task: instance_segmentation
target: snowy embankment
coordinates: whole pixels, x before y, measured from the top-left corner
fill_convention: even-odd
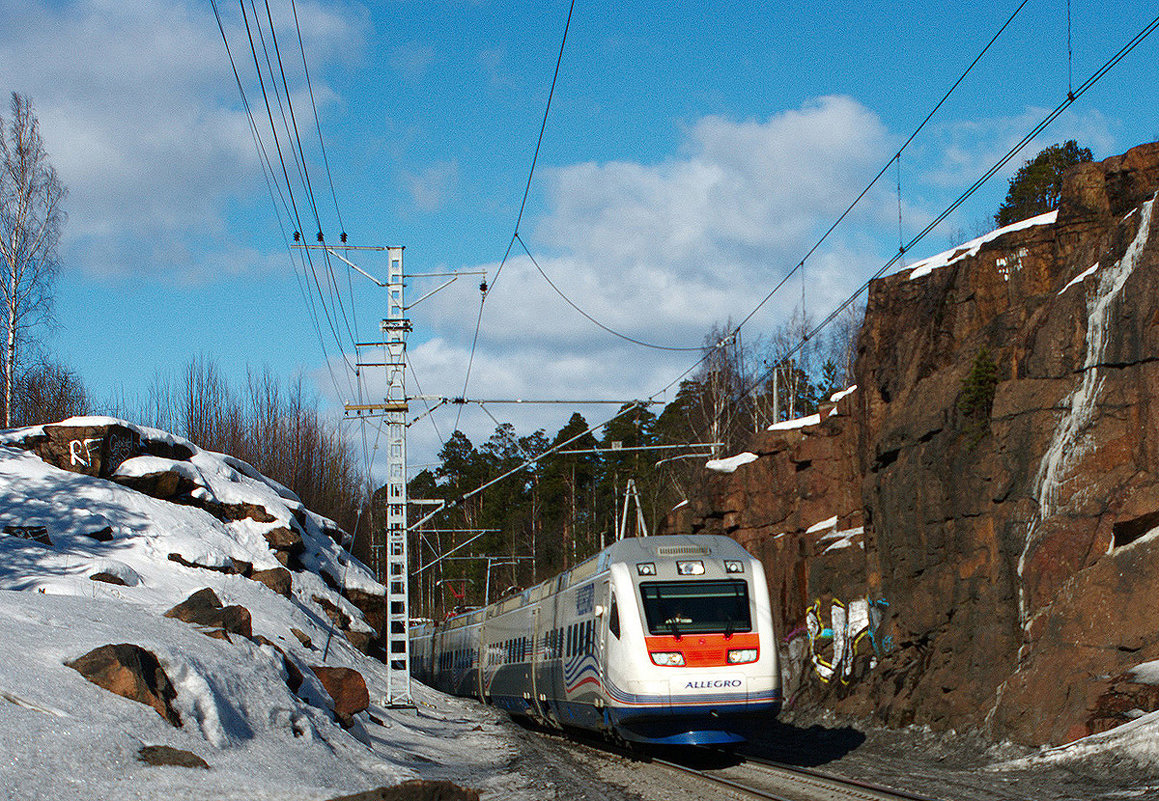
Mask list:
[[[76,418],[60,425],[0,432],[0,687],[0,796],[12,798],[271,799],[323,799],[421,777],[458,778],[484,785],[510,755],[511,744],[493,735],[490,714],[416,685],[417,711],[384,710],[387,667],[368,655],[375,633],[352,598],[366,608],[385,594],[368,569],[339,546],[343,536],[334,524],[306,509],[293,493],[237,459],[205,451],[172,435],[106,418]],[[69,665],[98,648],[124,645],[157,661],[158,705],[105,689]],[[238,624],[187,622],[165,613],[206,587]],[[330,695],[326,669],[352,669],[365,681],[370,707],[341,715],[344,700]],[[148,746],[166,746],[203,767],[159,766],[142,761]]]

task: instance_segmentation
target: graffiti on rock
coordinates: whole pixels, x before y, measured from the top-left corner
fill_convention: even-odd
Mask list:
[[[92,445],[102,443],[102,438],[90,438],[81,440],[71,440],[69,444],[70,466],[92,467],[94,458],[92,451]]]
[[[857,665],[862,664],[869,670],[874,668],[881,656],[892,649],[891,637],[881,635],[880,631],[885,609],[890,604],[884,599],[859,598],[846,603],[834,598],[830,605],[827,626],[822,602],[818,600],[806,610],[805,629],[809,644],[809,656],[815,672],[822,682],[828,683],[835,678],[847,685],[859,673]]]

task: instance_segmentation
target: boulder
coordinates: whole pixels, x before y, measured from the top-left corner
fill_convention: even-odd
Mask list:
[[[285,568],[280,567],[271,569],[254,571],[247,576],[253,580],[263,584],[273,591],[287,598],[292,597],[292,574]]]
[[[102,646],[66,664],[90,681],[109,691],[151,707],[163,718],[177,728],[182,725],[180,715],[172,705],[177,693],[154,653],[132,644],[119,644]]]
[[[199,768],[208,770],[210,766],[199,756],[189,751],[162,745],[145,745],[138,750],[138,760],[147,764],[155,766],[171,766],[191,768]]]
[[[448,781],[409,780],[398,785],[383,787],[348,795],[333,798],[329,801],[479,801],[479,793],[473,789],[463,788]]]
[[[122,485],[134,490],[158,499],[168,500],[180,495],[187,495],[198,486],[189,478],[173,470],[163,470],[138,476],[114,476],[113,480]]]
[[[248,638],[252,637],[252,621],[250,612],[244,607],[239,605],[224,606],[211,588],[205,588],[196,592],[184,601],[165,612],[165,616],[210,629],[208,633],[225,632],[237,634]]]
[[[111,573],[101,571],[89,575],[90,580],[102,582],[122,586],[126,586],[126,582],[121,578]]]
[[[311,666],[312,670],[329,694],[334,703],[334,712],[337,719],[345,725],[349,725],[354,714],[369,709],[369,693],[364,679],[360,673],[352,669],[343,667]]]
[[[134,430],[116,423],[95,425],[47,425],[43,427],[44,435],[30,442],[31,448],[42,460],[61,469],[109,479],[121,463],[140,453],[140,435]]]

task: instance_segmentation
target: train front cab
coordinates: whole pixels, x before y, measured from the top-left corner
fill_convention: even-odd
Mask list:
[[[611,567],[611,583],[602,630],[606,727],[621,740],[663,745],[727,746],[743,742],[753,730],[776,715],[780,708],[779,670],[763,567],[731,539],[714,537],[711,547],[684,545],[660,546],[661,537],[638,540]],[[666,552],[684,553],[686,559],[659,558]]]

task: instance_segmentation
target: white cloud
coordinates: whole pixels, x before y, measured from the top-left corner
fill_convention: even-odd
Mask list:
[[[86,268],[97,273],[183,272],[181,252],[204,247],[204,237],[223,234],[226,203],[264,191],[255,147],[217,24],[207,3],[166,0],[128,4],[86,0],[63,4],[12,4],[4,10],[7,24],[0,32],[0,70],[14,90],[31,95],[51,159],[69,190],[66,245],[84,246]],[[314,60],[312,76],[316,98],[322,109],[335,98],[320,77],[320,63],[339,57],[360,41],[363,16],[302,2],[297,6],[307,53]],[[297,109],[308,109],[294,24],[287,5],[274,20],[284,39],[283,54]],[[234,58],[243,77],[252,73],[252,58],[239,18],[224,18]],[[262,102],[255,87],[246,86],[251,104]],[[163,255],[155,262],[147,257],[151,250]]]
[[[535,260],[569,298],[605,326],[650,343],[698,348],[711,327],[742,318],[798,261],[892,153],[893,139],[875,113],[846,97],[826,97],[760,122],[707,117],[690,126],[681,154],[656,165],[622,162],[576,164],[542,171],[547,183],[547,210],[528,239]],[[603,398],[623,400],[648,396],[670,383],[699,358],[700,353],[651,350],[627,343],[594,326],[559,297],[516,244],[486,302],[467,395],[474,398]],[[461,282],[417,306],[411,361],[425,393],[455,396],[461,394],[477,317],[479,295]],[[879,265],[877,237],[884,222],[896,226],[896,198],[874,194],[850,219],[850,225],[809,260],[804,276],[809,314],[819,320]],[[490,413],[526,434],[542,426],[553,435],[575,409],[549,406],[494,406]],[[782,323],[801,302],[801,281],[795,277],[747,329],[754,336]],[[439,448],[433,426],[425,420],[411,429],[415,463],[430,461]],[[476,444],[488,437],[496,422],[476,407],[464,408],[459,425]],[[454,429],[457,406],[433,414],[444,439]],[[577,407],[591,423],[611,417],[615,406]],[[498,264],[482,265],[493,279]]]

